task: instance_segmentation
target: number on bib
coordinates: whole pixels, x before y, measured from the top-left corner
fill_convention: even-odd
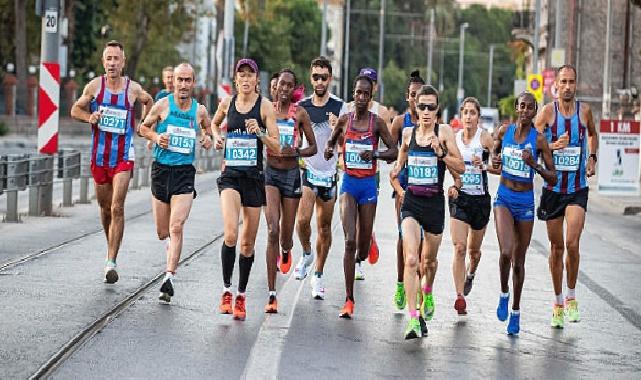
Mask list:
[[[407,168],[408,172],[408,183],[411,185],[429,185],[438,183],[438,176],[437,157],[431,153],[423,152],[410,152],[408,156],[408,164]]]
[[[257,155],[258,151],[257,146],[257,139],[255,135],[228,135],[228,137],[225,149],[225,164],[228,166],[238,166],[242,167],[255,166],[257,165]]]
[[[174,152],[184,154],[190,154],[194,151],[196,136],[196,131],[192,128],[187,128],[170,125],[166,128],[169,135],[169,139],[168,150]]]
[[[293,118],[286,120],[278,120],[277,123],[279,130],[279,138],[281,147],[289,146],[294,148],[294,133],[295,127]]]
[[[577,171],[580,165],[581,149],[580,147],[566,147],[566,148],[553,151],[553,156],[556,169],[562,171]]]
[[[107,106],[101,106],[100,109],[102,114],[98,122],[98,126],[101,131],[119,134],[125,134],[127,121],[128,111],[123,109],[114,108]]]
[[[482,195],[485,193],[483,185],[483,181],[482,170],[475,166],[470,163],[466,162],[466,168],[465,172],[461,177],[462,186],[462,190],[466,193],[472,195]]]
[[[362,159],[360,153],[369,150],[373,150],[373,145],[369,141],[357,142],[350,140],[345,143],[345,150],[344,154],[345,164],[346,168],[353,169],[372,169],[372,161],[370,160],[367,161]]]
[[[518,177],[525,178],[530,178],[531,172],[530,167],[524,162],[522,158],[522,154],[523,150],[518,148],[504,147],[502,153],[502,160],[503,170],[507,173]]]

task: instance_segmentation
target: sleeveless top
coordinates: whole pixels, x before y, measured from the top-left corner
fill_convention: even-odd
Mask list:
[[[300,136],[298,124],[296,119],[297,105],[293,103],[291,103],[288,110],[287,119],[277,119],[276,121],[279,131],[280,146],[283,148],[287,146],[294,148],[299,147],[300,141],[299,142]],[[277,157],[279,156],[274,154],[268,147],[267,149],[267,155]],[[274,108],[276,111],[277,102],[273,102]]]
[[[104,74],[101,80],[99,92],[90,105],[91,112],[102,110],[102,115],[97,124],[92,124],[92,149],[91,162],[97,166],[113,168],[121,161],[135,161],[134,144],[134,125],[133,104],[130,104],[128,96],[130,81],[129,77],[124,77],[125,81],[124,91],[117,93],[113,93],[107,88]]]
[[[414,195],[422,197],[431,197],[435,195],[443,193],[443,184],[446,167],[444,160],[439,160],[434,150],[431,145],[425,146],[418,145],[416,138],[416,132],[417,128],[413,128],[411,136],[407,161],[408,185],[407,189]],[[439,124],[434,125],[434,133],[438,138]]]
[[[239,177],[245,176],[257,178],[263,175],[263,143],[255,134],[246,132],[245,121],[249,119],[256,119],[259,127],[264,132],[266,128],[261,118],[260,109],[262,98],[259,94],[255,103],[248,113],[242,113],[236,110],[235,103],[238,96],[234,95],[231,100],[227,116],[227,136],[225,142],[224,158],[222,175],[226,176]]]
[[[168,165],[185,165],[192,164],[195,158],[195,152],[196,138],[199,127],[197,123],[197,114],[198,104],[195,99],[191,98],[191,107],[187,112],[180,109],[175,101],[173,93],[167,97],[169,105],[169,112],[167,118],[157,124],[156,133],[168,133],[169,137],[168,149],[162,148],[155,143],[153,152],[155,160],[161,164]]]
[[[533,161],[537,162],[538,154],[536,147],[537,131],[533,124],[528,134],[522,143],[516,143],[514,134],[517,128],[516,124],[510,124],[504,136],[502,143],[502,169],[501,176],[512,181],[532,183],[534,178],[534,170],[525,163],[522,159],[522,154],[523,150],[528,149],[532,152]]]
[[[546,182],[544,185],[548,190],[564,194],[570,194],[587,187],[586,163],[588,150],[587,147],[587,128],[581,123],[580,116],[580,102],[576,102],[576,112],[569,118],[564,117],[560,111],[558,106],[558,102],[554,101],[555,114],[554,123],[545,130],[545,136],[549,143],[556,141],[558,137],[567,132],[569,138],[568,147],[552,151],[555,167],[557,171],[557,183],[554,187]]]
[[[359,178],[364,178],[376,175],[376,167],[377,160],[365,161],[361,159],[360,154],[361,152],[369,150],[376,152],[378,148],[378,138],[374,132],[376,115],[368,111],[369,122],[367,130],[363,131],[356,130],[353,126],[354,115],[351,111],[348,115],[348,125],[344,136],[343,149],[343,156],[345,171],[348,175]]]
[[[487,175],[487,171],[479,168],[473,165],[473,156],[480,157],[486,164],[489,152],[485,151],[482,145],[481,136],[483,131],[481,127],[477,127],[477,131],[468,145],[465,144],[463,139],[464,128],[456,133],[456,142],[465,164],[465,171],[461,178],[462,186],[460,190],[469,195],[483,195],[488,194]]]

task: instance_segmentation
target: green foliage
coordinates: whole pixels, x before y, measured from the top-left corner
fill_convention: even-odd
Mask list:
[[[255,59],[261,70],[270,73],[276,72],[283,68],[290,68],[295,72],[299,82],[305,82],[309,74],[309,63],[319,52],[321,33],[321,12],[316,2],[312,0],[269,0],[261,9],[259,0],[249,1],[250,20],[247,56]],[[244,15],[237,13],[235,24],[235,49],[236,57],[241,57],[243,48]]]
[[[384,69],[383,74],[383,82],[385,85],[385,103],[394,107],[399,113],[404,111],[406,107],[405,103],[407,99],[405,95],[407,88],[409,74],[399,68],[399,67],[394,60],[390,60]]]
[[[0,64],[4,70],[9,62],[16,64],[15,37],[15,9],[14,4],[15,0],[0,0],[0,39]],[[27,64],[36,64],[39,62],[41,29],[41,18],[35,15],[35,0],[23,0],[26,11],[26,24]]]
[[[1,121],[0,122],[0,136],[3,136],[7,134],[9,130],[9,129],[5,122]]]
[[[517,116],[514,104],[516,97],[515,95],[510,95],[503,98],[498,101],[498,106],[500,115],[502,119],[508,119],[511,121],[515,120]]]

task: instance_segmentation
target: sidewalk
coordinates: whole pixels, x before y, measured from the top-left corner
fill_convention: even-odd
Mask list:
[[[635,216],[641,218],[641,195],[631,196],[624,196],[604,195],[598,192],[598,181],[596,177],[589,179],[590,190],[589,197],[589,203],[595,203],[607,210],[618,215]]]

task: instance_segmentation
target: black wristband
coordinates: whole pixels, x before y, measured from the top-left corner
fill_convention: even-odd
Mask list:
[[[592,153],[589,155],[589,159],[590,158],[594,159],[595,164],[597,161],[597,155],[596,153]]]

